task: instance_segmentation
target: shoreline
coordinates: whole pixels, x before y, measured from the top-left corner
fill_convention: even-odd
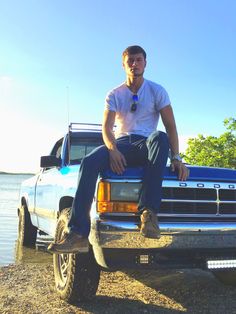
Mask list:
[[[8,172],[0,171],[0,175],[35,175],[35,173],[28,173],[22,172],[18,173],[12,172]]]

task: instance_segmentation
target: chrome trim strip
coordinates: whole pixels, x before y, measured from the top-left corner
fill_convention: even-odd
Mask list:
[[[219,203],[222,204],[236,204],[236,201],[232,201],[220,200]]]
[[[102,179],[103,182],[118,183],[142,183],[142,179],[112,179],[108,178],[106,179]]]
[[[164,213],[160,213],[159,215],[158,213],[158,217],[164,217],[181,218],[200,218],[198,219],[205,218],[210,218],[214,219],[219,217],[226,218],[236,218],[236,214],[179,214],[177,213],[173,214],[169,213],[162,214]]]
[[[214,231],[221,232],[236,231],[236,223],[230,222],[172,222],[161,222],[159,225],[162,232],[165,233],[177,233],[175,232],[182,233],[193,233]],[[99,230],[102,231],[112,230],[119,231],[135,231],[139,230],[138,223],[127,221],[118,222],[118,221],[107,220],[105,221],[101,220],[97,222],[99,226]]]
[[[165,202],[180,203],[208,203],[206,204],[210,203],[214,203],[214,204],[218,202],[217,200],[201,200],[199,199],[195,200],[179,199],[162,199],[163,204]],[[236,201],[235,202],[236,204]]]
[[[183,214],[173,213],[160,213],[156,216],[160,217],[164,217],[181,218],[211,218],[213,219],[217,217],[228,218],[236,218],[236,214]],[[122,217],[139,217],[140,215],[138,212],[137,214],[131,213],[110,213],[108,214],[104,214],[100,215],[101,219],[104,217],[105,219],[109,219],[109,217],[120,217],[120,220],[122,220]]]

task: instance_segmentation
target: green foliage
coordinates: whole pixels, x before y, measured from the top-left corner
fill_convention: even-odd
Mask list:
[[[198,135],[197,138],[190,138],[188,141],[188,146],[184,155],[184,160],[190,164],[204,166],[223,167],[236,169],[236,119],[232,118],[224,119],[224,125],[227,131],[218,137]]]

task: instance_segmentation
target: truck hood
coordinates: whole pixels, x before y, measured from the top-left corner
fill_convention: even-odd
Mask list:
[[[232,182],[236,183],[236,170],[225,168],[219,168],[199,166],[194,166],[186,165],[190,171],[190,175],[188,180],[195,181],[211,181],[228,182]],[[136,168],[126,168],[125,172],[121,175],[118,175],[109,170],[102,173],[101,176],[104,179],[141,179],[143,176],[144,170],[141,166]],[[177,173],[171,171],[170,166],[167,166],[165,170],[164,177],[165,180],[170,180],[177,179]]]

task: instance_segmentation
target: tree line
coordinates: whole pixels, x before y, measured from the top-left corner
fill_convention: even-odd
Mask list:
[[[226,131],[218,137],[212,136],[205,136],[200,134],[195,138],[190,138],[187,143],[188,145],[186,151],[182,156],[186,163],[194,165],[206,166],[219,167],[231,168],[236,169],[236,119],[232,117],[223,120]]]

